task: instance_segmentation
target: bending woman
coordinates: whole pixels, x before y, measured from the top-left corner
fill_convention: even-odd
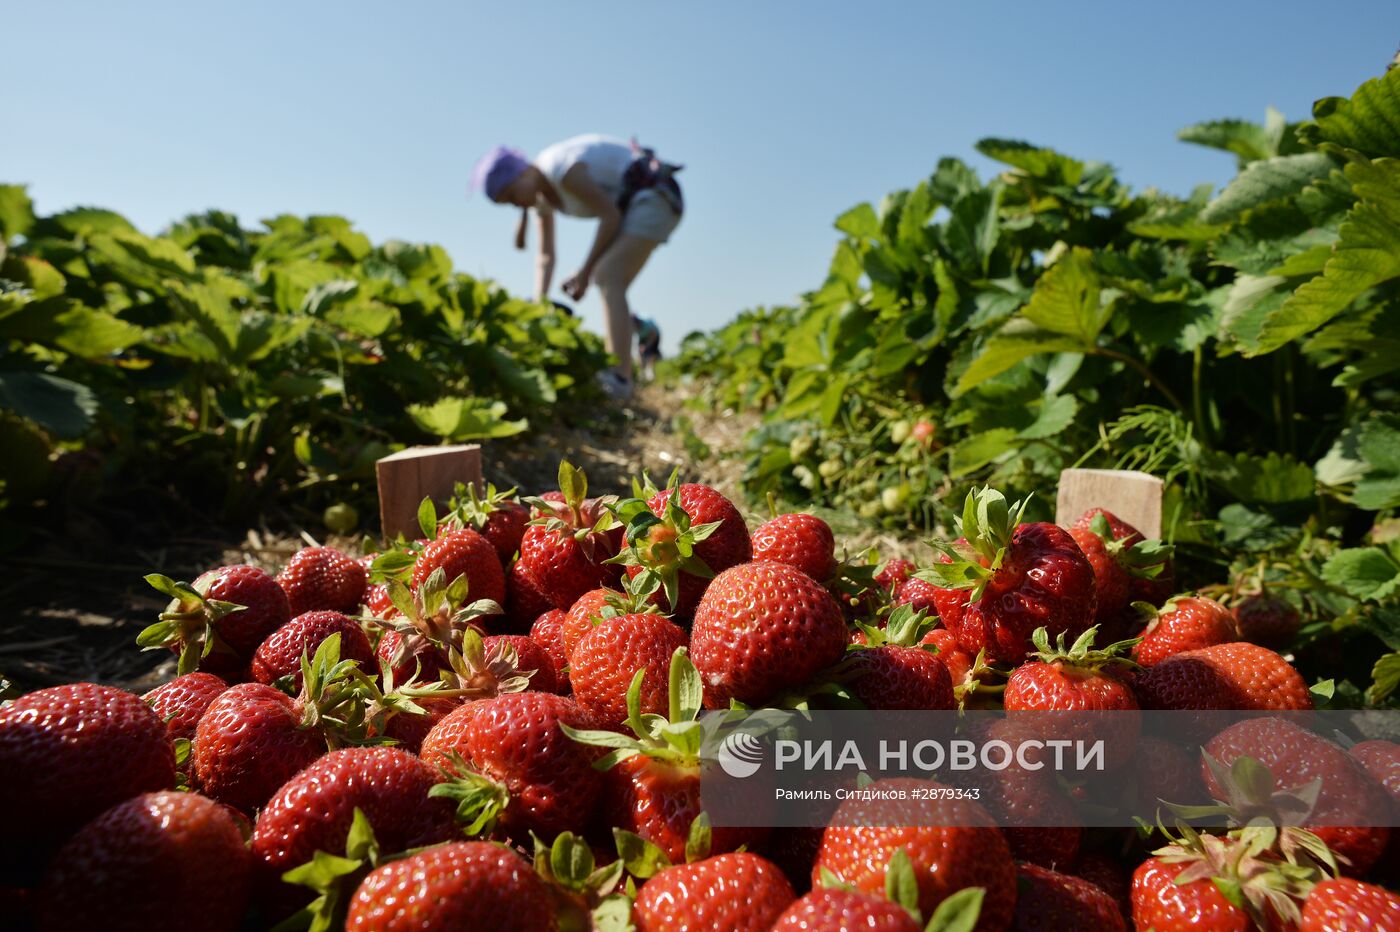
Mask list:
[[[560,287],[573,300],[581,300],[591,282],[598,286],[606,320],[607,345],[619,363],[601,377],[604,388],[616,397],[629,398],[633,390],[632,320],[627,298],[628,289],[657,245],[667,241],[679,222],[684,208],[680,188],[672,174],[680,167],[661,163],[651,151],[598,134],[574,137],[544,149],[531,164],[520,151],[500,145],[486,154],[476,166],[472,183],[496,203],[513,205],[522,209],[516,236],[516,248],[525,249],[530,209],[536,212],[539,238],[535,285],[536,300],[547,301],[555,264],[554,214],[558,212],[568,216],[598,220],[595,238],[584,262]]]

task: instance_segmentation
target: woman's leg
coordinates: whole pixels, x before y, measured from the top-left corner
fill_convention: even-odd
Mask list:
[[[605,314],[608,348],[618,359],[617,374],[630,383],[632,379],[633,333],[630,310],[627,299],[627,289],[642,269],[658,242],[629,234],[621,234],[608,248],[598,263],[593,276],[599,292]]]

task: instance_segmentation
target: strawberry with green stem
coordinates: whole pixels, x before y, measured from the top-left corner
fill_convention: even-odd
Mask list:
[[[419,678],[434,680],[449,664],[449,651],[462,649],[463,634],[469,627],[480,627],[483,620],[501,613],[500,604],[485,598],[468,602],[470,583],[466,574],[459,575],[448,584],[445,570],[440,567],[433,570],[417,590],[411,590],[399,580],[388,581],[388,596],[399,614],[378,624],[385,629],[376,650],[378,657],[391,665],[399,679],[407,679],[417,668]]]
[[[611,824],[656,846],[671,863],[682,863],[691,855],[734,850],[757,842],[765,831],[735,827],[707,829],[702,852],[696,834],[702,815],[700,781],[705,730],[697,719],[704,699],[700,676],[683,648],[677,648],[671,657],[667,689],[667,715],[645,712],[641,703],[645,670],[637,670],[627,691],[627,723],[632,735],[596,729],[562,728],[570,738],[588,746],[610,749],[593,766],[605,772],[605,803]]]
[[[954,709],[957,701],[950,672],[935,652],[918,645],[934,622],[907,606],[899,606],[891,614],[884,629],[857,622],[862,637],[828,675],[835,681],[845,684],[853,697],[869,710],[909,710]]]
[[[199,669],[232,679],[244,678],[247,666],[259,644],[292,618],[286,593],[268,573],[254,566],[239,565],[210,570],[191,583],[177,582],[159,573],[146,576],[146,582],[172,600],[156,623],[144,629],[137,637],[137,644],[147,650],[168,647],[179,654],[179,674],[191,673]]]
[[[1129,608],[1135,581],[1154,581],[1165,573],[1174,548],[1158,540],[1145,540],[1137,531],[1123,537],[1115,536],[1110,513],[1099,511],[1090,515],[1087,527],[1078,522],[1070,529],[1070,535],[1079,546],[1093,568],[1097,595],[1095,624],[1117,635],[1124,634],[1125,613]]]
[[[509,566],[518,551],[530,517],[529,508],[517,500],[515,488],[499,492],[493,484],[487,483],[484,491],[479,491],[475,483],[457,483],[447,505],[447,513],[444,520],[453,526],[474,529],[493,545],[503,566]]]
[[[553,901],[552,919],[557,918],[559,927],[565,929],[619,929],[627,927],[632,901],[627,891],[620,888],[626,872],[624,862],[620,857],[600,866],[593,850],[582,837],[567,831],[558,835],[550,845],[537,838],[533,839],[535,872],[544,882]]]
[[[1141,642],[1134,650],[1134,660],[1139,666],[1150,667],[1175,654],[1240,640],[1236,622],[1224,605],[1210,598],[1182,595],[1168,602],[1159,609],[1143,602],[1136,602],[1132,605],[1148,623],[1141,636]]]
[[[834,573],[837,567],[834,536],[829,523],[814,515],[799,513],[779,514],[775,497],[771,492],[769,498],[770,519],[752,532],[751,539],[752,559],[789,563],[821,582],[826,582]]]
[[[949,627],[956,631],[960,644],[970,652],[986,649],[989,659],[1015,664],[1021,662],[1031,647],[1031,632],[1045,626],[1052,635],[1078,636],[1091,625],[1097,605],[1093,568],[1067,531],[1048,523],[1020,523],[1027,501],[1009,505],[1002,494],[986,487],[969,493],[958,526],[968,543],[936,545],[951,562],[934,564],[916,576],[941,587],[971,590],[971,598],[961,618]]]
[[[267,638],[254,654],[249,670],[252,680],[293,692],[301,687],[303,657],[316,651],[323,642],[332,637],[338,638],[340,659],[357,663],[365,671],[372,674],[376,669],[373,650],[364,630],[357,621],[337,611],[317,610],[298,615]]]
[[[664,597],[663,604],[673,616],[689,617],[713,574],[750,559],[751,547],[743,519],[731,502],[710,487],[696,484],[679,484],[678,473],[674,473],[665,490],[634,482],[634,497],[617,501],[612,510],[624,527],[624,547],[613,561],[624,566],[629,577],[638,578],[645,587],[657,581]]]
[[[894,850],[885,866],[883,895],[861,891],[829,871],[822,871],[821,886],[815,886],[808,898],[828,908],[840,907],[839,927],[904,929],[908,926],[893,922],[887,910],[874,907],[870,900],[897,908],[913,928],[931,932],[967,932],[984,926],[979,924],[987,889],[980,886],[965,887],[939,902],[925,924],[918,876],[910,852],[902,848]],[[808,912],[812,925],[787,925],[780,928],[819,930],[828,927],[819,923],[826,917]],[[797,911],[797,903],[785,916]]]
[[[533,520],[527,528],[520,546],[520,561],[557,608],[568,609],[584,592],[618,582],[620,569],[608,561],[617,555],[619,541],[613,532],[619,528],[609,508],[611,500],[588,500],[586,474],[563,460],[559,468],[559,481],[563,502],[555,502],[542,498],[528,499],[526,503],[540,511],[541,517]]]
[[[675,865],[658,872],[642,885],[633,908],[633,921],[638,932],[669,932],[676,929],[724,929],[733,932],[766,932],[796,897],[792,887],[777,866],[757,855],[743,852],[723,854],[692,863]]]
[[[1400,929],[1400,894],[1377,885],[1346,878],[1336,878],[1322,881],[1312,888],[1305,900],[1298,932],[1377,932],[1381,930]]]
[[[367,582],[366,570],[355,560],[332,547],[312,546],[296,551],[275,579],[286,593],[290,615],[294,617],[310,611],[333,611],[345,613],[354,611],[363,597]]]

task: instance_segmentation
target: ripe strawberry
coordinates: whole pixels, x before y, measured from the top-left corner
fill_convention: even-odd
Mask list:
[[[850,651],[839,667],[841,680],[847,682],[854,697],[871,710],[951,710],[957,707],[949,671],[934,652],[918,647],[887,644]]]
[[[1367,740],[1359,743],[1350,748],[1349,752],[1367,771],[1375,782],[1381,785],[1396,803],[1400,805],[1400,744],[1384,740]]]
[[[1343,859],[1345,871],[1360,877],[1377,861],[1387,845],[1389,830],[1383,826],[1363,827],[1349,824],[1371,822],[1375,813],[1386,811],[1388,800],[1383,789],[1372,779],[1363,766],[1340,747],[1288,721],[1275,718],[1242,720],[1224,729],[1206,744],[1204,751],[1218,763],[1212,767],[1208,759],[1202,766],[1202,777],[1214,798],[1250,807],[1241,822],[1257,814],[1270,812],[1278,795],[1299,792],[1314,780],[1319,781],[1316,797],[1305,817],[1308,828]],[[1228,769],[1241,757],[1248,757],[1264,767],[1273,778],[1260,788],[1252,784],[1229,786]],[[1278,813],[1274,824],[1289,825],[1284,814]]]
[[[1083,553],[1093,569],[1097,599],[1094,623],[1108,630],[1128,607],[1130,577],[1126,568],[1119,561],[1110,549],[1110,543],[1091,530],[1070,529],[1070,535]]]
[[[1088,852],[1080,855],[1073,872],[1077,876],[1093,884],[1110,896],[1124,921],[1131,921],[1130,876],[1120,860],[1099,852]]]
[[[521,675],[528,675],[529,690],[538,692],[555,693],[559,690],[555,662],[545,647],[528,635],[492,635],[482,639],[486,655],[491,656],[508,646],[515,654],[514,665]]]
[[[474,483],[458,484],[448,507],[447,522],[456,527],[468,527],[474,529],[492,543],[503,566],[508,567],[518,551],[524,533],[531,516],[530,509],[515,499],[515,488],[500,492],[494,485],[487,484],[484,492],[479,492]]]
[[[380,619],[388,619],[399,613],[389,596],[388,584],[383,583],[367,585],[364,600],[364,605],[370,615]]]
[[[1263,592],[1258,592],[1246,596],[1234,606],[1232,612],[1239,631],[1239,639],[1271,648],[1279,648],[1291,643],[1303,623],[1299,611],[1284,598]]]
[[[1082,840],[1082,830],[1074,824],[1079,818],[1068,795],[1054,776],[1050,754],[1028,752],[1026,767],[1013,757],[1003,769],[980,768],[968,774],[973,786],[981,787],[986,809],[997,818],[1014,859],[1027,861],[1046,868],[1064,870],[1077,859]],[[1013,748],[1020,748],[1028,741],[1062,737],[1058,734],[1046,734],[1047,729],[1033,718],[1029,723],[1024,717],[1013,716],[1000,720],[981,720],[975,723],[973,732],[985,735],[984,742],[1000,741]],[[1070,729],[1077,723],[1078,714],[1071,717]]]
[[[198,672],[178,676],[169,682],[144,694],[142,698],[166,724],[167,732],[172,741],[181,738],[192,740],[198,722],[210,704],[229,687],[223,680],[211,674]]]
[[[993,932],[1010,928],[1016,895],[1016,870],[1005,838],[985,809],[971,799],[932,799],[924,797],[898,800],[858,799],[841,803],[824,834],[812,875],[814,886],[820,882],[823,869],[831,871],[839,880],[862,892],[880,895],[886,888],[886,871],[895,852],[903,849],[913,869],[919,893],[918,908],[924,916],[931,916],[939,903],[966,887],[981,886],[986,892],[976,929]],[[877,781],[868,788],[912,791],[937,786],[926,781],[902,778]]]
[[[1091,626],[1097,605],[1093,569],[1068,532],[1049,523],[1020,524],[1024,502],[1012,510],[1001,494],[988,488],[969,493],[959,527],[970,543],[964,546],[946,545],[943,552],[954,562],[933,564],[926,574],[945,587],[971,589],[972,597],[960,619],[952,624],[947,616],[941,620],[957,634],[960,643],[970,654],[985,650],[988,657],[1017,665],[1031,647],[1031,633],[1042,626],[1052,635],[1076,637]]]
[[[696,820],[702,813],[700,781],[702,762],[693,741],[695,721],[701,707],[703,692],[698,673],[682,648],[677,648],[669,660],[660,708],[666,722],[651,730],[644,725],[641,689],[627,688],[625,717],[633,735],[565,727],[565,734],[582,744],[609,748],[612,754],[596,766],[607,766],[604,786],[606,818],[611,825],[633,833],[659,847],[672,864],[687,860],[687,844]],[[711,830],[709,854],[726,852],[755,844],[767,837],[765,828],[716,826]]]
[[[1198,834],[1186,827],[1184,838],[1160,850],[1137,867],[1131,887],[1132,917],[1136,929],[1169,932],[1204,929],[1248,932],[1256,928],[1294,928],[1299,915],[1298,903],[1309,887],[1314,871],[1304,877],[1246,840]],[[1221,887],[1233,891],[1228,899]]]
[[[490,600],[466,601],[470,596],[468,578],[461,573],[448,584],[445,570],[438,568],[413,592],[396,579],[388,582],[389,594],[398,610],[396,616],[383,622],[384,631],[376,648],[377,657],[392,670],[396,681],[406,682],[416,674],[420,681],[434,681],[452,666],[451,653],[464,650],[463,638],[469,628],[477,629],[499,615],[500,605]]]
[[[1305,900],[1299,932],[1376,932],[1400,929],[1400,895],[1379,886],[1345,878],[1326,880],[1316,885]]]
[[[257,817],[250,844],[257,887],[269,919],[281,919],[311,897],[282,881],[283,874],[312,860],[317,850],[339,856],[345,853],[356,810],[361,812],[372,828],[379,852],[386,855],[451,840],[459,834],[451,801],[428,795],[439,778],[432,768],[409,752],[392,747],[352,747],[330,752],[291,778],[280,788]]]
[[[415,700],[417,705],[424,710],[422,714],[396,714],[389,718],[383,729],[383,735],[398,742],[397,746],[416,754],[420,752],[422,743],[435,725],[463,703],[459,698],[419,698]]]
[[[295,617],[310,611],[353,612],[359,605],[366,587],[367,575],[363,566],[339,551],[329,547],[305,547],[293,555],[276,580],[286,593],[291,617]]]
[[[934,615],[939,615],[937,595],[940,591],[938,586],[913,576],[898,583],[894,590],[892,600],[894,605],[907,605],[916,610],[928,612]],[[949,592],[956,592],[957,596],[946,600],[956,614],[959,601],[965,605],[966,601],[966,594],[958,590],[945,590]]]
[[[506,601],[504,605],[508,622],[511,630],[525,632],[544,613],[554,609],[554,604],[544,592],[542,588],[521,562],[516,562],[511,567],[506,579]]]
[[[1106,932],[1127,932],[1124,918],[1112,897],[1094,884],[1078,877],[1023,862],[1017,866],[1017,886],[1015,928],[1019,930],[1052,929],[1102,930]]]
[[[920,932],[921,927],[904,908],[880,896],[838,889],[815,889],[794,902],[778,919],[772,927],[772,932],[844,932],[858,930],[873,932]]]
[[[529,863],[511,850],[487,841],[448,843],[381,866],[366,876],[350,902],[345,932],[407,932],[430,929],[489,929],[504,932],[554,932],[557,926],[548,887]]]
[[[607,588],[597,588],[584,593],[571,605],[567,607],[566,617],[561,624],[561,636],[567,664],[567,659],[577,645],[602,619],[604,613],[621,594],[615,590]]]
[[[566,694],[572,690],[567,668],[568,654],[564,634],[567,614],[564,610],[553,609],[538,616],[530,629],[529,637],[544,650],[554,664],[555,693]]]
[[[1173,600],[1152,616],[1142,636],[1143,640],[1134,651],[1134,661],[1144,667],[1150,667],[1170,656],[1184,652],[1240,640],[1234,618],[1222,604],[1209,598],[1184,596]]]
[[[723,929],[732,932],[766,932],[796,897],[792,886],[773,863],[752,853],[727,853],[689,864],[681,864],[664,869],[646,881],[639,891],[633,910],[633,920],[639,932],[669,932],[680,929]]]
[[[691,645],[692,658],[704,681],[706,706],[713,708],[726,707],[731,699],[750,704],[758,704],[786,689],[799,686],[843,654],[847,638],[845,623],[838,604],[821,585],[796,568],[781,563],[754,562],[727,569],[712,580],[694,614]]]
[[[895,558],[886,562],[874,576],[874,581],[881,587],[887,591],[893,591],[916,571],[916,566],[911,561],[899,558]]]
[[[416,588],[423,586],[434,571],[441,570],[448,584],[464,575],[468,582],[466,596],[474,600],[490,600],[500,605],[506,598],[505,574],[495,549],[487,539],[474,530],[468,528],[448,531],[425,545],[414,565],[411,584]]]
[[[1165,554],[1165,559],[1160,561],[1160,571],[1131,574],[1128,593],[1128,603],[1140,601],[1159,606],[1175,592],[1174,567],[1169,548],[1157,552]],[[1107,510],[1095,507],[1088,510],[1075,521],[1070,530],[1089,530],[1094,526],[1101,515],[1107,523],[1108,538],[1123,548],[1130,550],[1146,542],[1142,533]],[[1140,559],[1139,564],[1150,569],[1154,564]]]
[[[553,501],[546,497],[530,500],[532,504],[542,515],[530,523],[521,542],[519,562],[534,579],[556,608],[567,609],[588,590],[617,584],[621,577],[621,567],[606,562],[617,555],[620,543],[606,501],[586,499],[586,476],[566,462],[561,462],[559,475],[561,488],[567,493],[563,502]]]
[[[83,827],[63,846],[43,881],[38,904],[40,930],[96,929],[138,932],[234,932],[241,927],[249,896],[250,858],[238,826],[229,810],[195,793],[164,791],[136,796],[107,810]]]
[[[376,671],[374,653],[364,632],[356,621],[336,611],[309,611],[297,616],[267,638],[254,654],[251,667],[252,678],[259,683],[272,684],[285,677],[290,677],[295,689],[301,686],[301,658],[314,654],[322,643],[333,635],[340,634],[340,655],[342,659],[357,661],[366,672]]]
[[[451,766],[451,754],[456,751],[474,772],[505,787],[511,798],[500,816],[500,826],[512,839],[526,839],[531,831],[551,838],[560,832],[586,824],[601,792],[602,775],[592,767],[595,752],[566,738],[560,724],[583,729],[595,724],[573,700],[550,694],[521,691],[462,705],[437,724],[423,741],[421,757],[435,767]]]
[[[810,514],[782,514],[756,528],[751,537],[753,560],[768,560],[786,563],[796,567],[820,582],[824,582],[834,573],[836,565],[834,536],[830,527],[824,520]]]
[[[297,700],[263,683],[245,683],[229,688],[211,703],[196,729],[191,756],[195,775],[203,791],[218,801],[249,814],[265,803],[286,780],[326,752],[326,737],[316,729],[302,726],[308,716],[305,707]]]
[[[658,614],[615,615],[596,626],[579,640],[570,654],[569,669],[574,698],[585,712],[602,722],[620,724],[628,718],[627,693],[636,671],[645,671],[640,691],[642,713],[664,714],[668,703],[668,679],[672,655],[688,641],[682,628]]]
[[[1295,711],[1313,709],[1313,702],[1306,683],[1298,672],[1282,657],[1266,648],[1241,642],[1233,642],[1179,653],[1139,672],[1134,679],[1133,686],[1143,709],[1184,710],[1262,710]]]
[[[4,774],[5,791],[0,794],[0,852],[24,853],[33,864],[85,822],[116,803],[141,793],[168,789],[175,785],[175,759],[164,721],[135,694],[86,682],[37,690],[0,707],[0,773]]]
[[[179,673],[188,673],[198,669],[235,680],[243,677],[256,646],[291,618],[287,597],[275,580],[260,568],[244,565],[225,566],[200,575],[193,584],[178,583],[157,573],[146,577],[147,583],[172,599],[158,622],[139,633],[136,643],[146,649],[165,646],[180,654]]]
[[[954,691],[969,686],[975,682],[972,675],[976,664],[976,657],[961,648],[954,633],[948,629],[940,627],[929,631],[921,640],[922,644],[932,645],[937,651],[936,656],[949,672]]]

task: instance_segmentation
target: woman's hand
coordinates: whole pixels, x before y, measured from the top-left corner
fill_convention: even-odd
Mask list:
[[[567,296],[576,301],[581,300],[587,289],[591,278],[591,271],[585,268],[578,271],[561,285],[561,289]]]

